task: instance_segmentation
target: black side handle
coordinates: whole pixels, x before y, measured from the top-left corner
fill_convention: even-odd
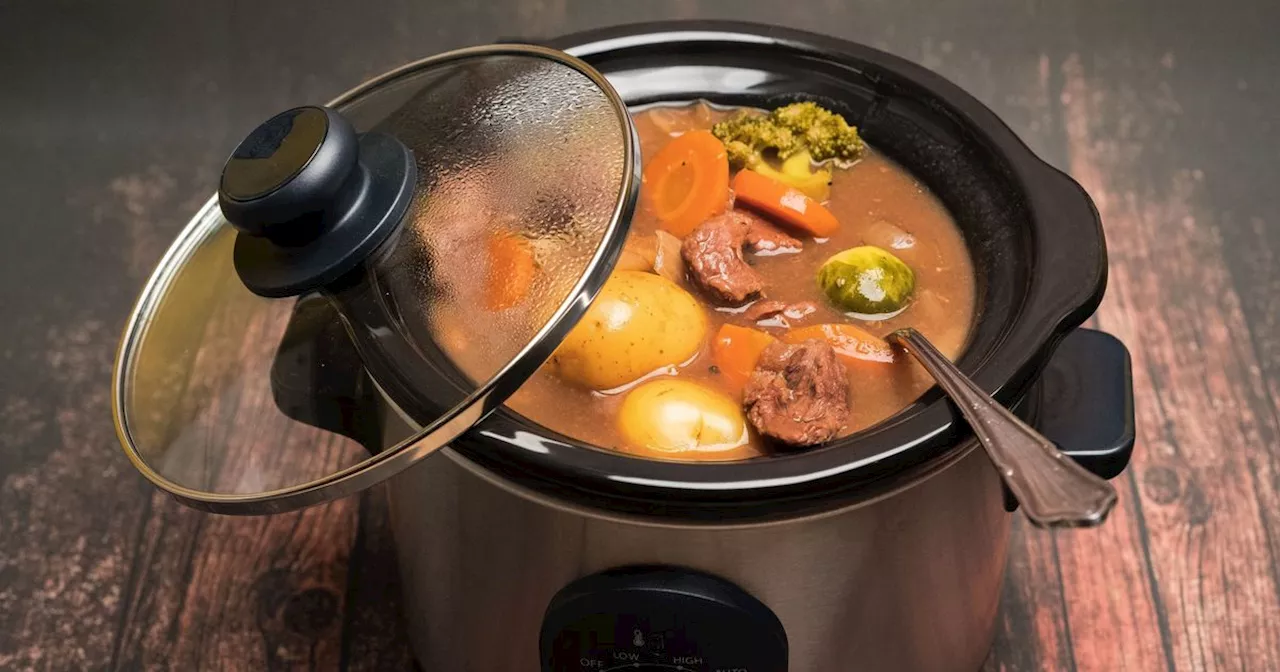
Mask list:
[[[385,409],[352,344],[336,310],[329,301],[318,293],[309,293],[298,299],[272,365],[271,384],[274,401],[281,412],[294,420],[353,439],[373,454],[382,450],[382,414]]]
[[[1085,468],[1102,478],[1111,479],[1122,473],[1130,461],[1135,441],[1134,401],[1131,360],[1127,348],[1115,337],[1104,332],[1080,328],[1065,337],[1041,375],[1039,407],[1035,425],[1039,431]],[[1017,507],[1017,501],[1005,490],[1006,509],[1013,512]]]
[[[1038,428],[1067,454],[1096,475],[1110,479],[1120,474],[1129,463],[1135,441],[1134,401],[1131,360],[1127,348],[1115,337],[1104,332],[1087,329],[1078,329],[1065,338],[1042,374],[1042,405]]]

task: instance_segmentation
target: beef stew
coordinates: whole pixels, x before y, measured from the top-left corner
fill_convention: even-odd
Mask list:
[[[865,429],[902,410],[932,385],[931,377],[880,339],[903,325],[916,327],[953,360],[963,351],[976,308],[974,270],[959,229],[941,203],[909,173],[853,136],[857,145],[801,151],[803,170],[797,173],[793,158],[754,163],[724,134],[731,123],[751,124],[760,114],[702,104],[653,107],[633,113],[646,166],[640,201],[621,260],[591,309],[553,356],[506,404],[511,409],[552,430],[599,447],[658,459],[733,460],[801,449]],[[483,349],[458,346],[448,352],[465,371],[486,367]],[[817,152],[856,151],[856,160],[815,162]],[[519,292],[502,291],[497,309],[519,300]],[[787,171],[812,178],[783,184]],[[493,274],[502,283],[509,276],[495,264]],[[729,164],[751,170],[724,170],[726,149]],[[719,162],[707,157],[718,148]]]

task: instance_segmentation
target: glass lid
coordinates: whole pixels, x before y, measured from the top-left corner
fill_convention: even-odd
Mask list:
[[[292,509],[348,495],[394,475],[456,438],[505,401],[552,352],[584,312],[609,274],[622,244],[638,190],[638,145],[624,103],[599,73],[563,52],[526,45],[497,45],[450,52],[403,67],[363,85],[325,107],[301,107],[281,113],[254,129],[226,162],[217,194],[187,225],[144,289],[125,330],[115,368],[113,408],[119,438],[137,469],[188,506],[223,513],[264,513]]]

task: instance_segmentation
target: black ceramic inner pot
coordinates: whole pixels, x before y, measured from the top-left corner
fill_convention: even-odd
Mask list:
[[[769,108],[810,98],[846,116],[874,146],[907,168],[941,198],[963,231],[978,274],[978,317],[960,368],[1004,404],[1030,412],[1025,401],[1060,343],[1096,309],[1106,285],[1107,255],[1100,220],[1087,194],[1070,178],[1037,158],[1001,120],[974,98],[936,74],[894,56],[847,42],[781,29],[710,23],[625,27],[570,36],[549,41],[602,71],[631,107],[704,99],[720,104]],[[804,453],[733,463],[661,462],[592,448],[501,408],[452,447],[468,459],[531,488],[551,487],[560,495],[623,512],[711,520],[789,515],[896,487],[933,461],[951,456],[967,434],[966,426],[936,388],[893,418],[869,430]],[[372,377],[409,417],[431,418],[453,405],[466,388],[461,374],[441,351],[422,353],[432,368],[398,366],[431,339],[414,335],[414,308],[371,301],[379,294],[362,285],[334,293],[344,312],[357,319],[353,334]],[[1124,403],[1117,398],[1112,422],[1089,419],[1091,441],[1099,424],[1123,430],[1109,445],[1085,445],[1071,437],[1052,437],[1077,452],[1096,472],[1109,477],[1124,466],[1131,441]],[[1085,356],[1079,367],[1111,365],[1124,358]],[[1117,343],[1086,336],[1092,348],[1123,348]],[[369,446],[385,445],[385,437],[360,437]],[[459,381],[453,390],[440,384],[441,379]],[[535,450],[529,450],[530,435],[541,437]]]

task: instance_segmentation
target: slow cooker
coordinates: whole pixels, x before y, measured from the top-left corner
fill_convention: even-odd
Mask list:
[[[434,56],[381,75],[324,106],[291,109],[255,128],[227,162],[216,197],[195,215],[160,263],[128,321],[115,367],[114,416],[122,445],[139,471],[184,504],[219,514],[266,514],[329,501],[385,481],[390,499],[410,636],[424,670],[776,672],[846,670],[977,670],[992,641],[1014,501],[956,410],[936,389],[878,426],[807,452],[728,463],[665,462],[599,449],[535,425],[502,405],[581,317],[617,258],[638,191],[639,154],[627,110],[656,103],[700,100],[756,108],[814,99],[846,116],[870,142],[929,186],[956,217],[978,271],[978,314],[968,348],[957,363],[983,390],[1030,422],[1088,470],[1110,479],[1125,468],[1134,442],[1131,370],[1126,347],[1108,334],[1080,328],[1104,295],[1108,262],[1099,218],[1087,194],[1070,178],[1040,160],[981,103],[936,74],[878,50],[809,33],[740,23],[681,22],[620,27],[572,35],[538,45],[503,42]],[[465,217],[475,201],[494,211],[474,226],[500,228],[531,217],[552,223],[567,248],[537,324],[465,322],[461,339],[482,344],[493,329],[519,330],[525,346],[502,354],[507,364],[481,376],[462,374],[426,325],[443,310],[469,314],[457,287],[474,281],[474,253],[435,234],[435,223]]]

